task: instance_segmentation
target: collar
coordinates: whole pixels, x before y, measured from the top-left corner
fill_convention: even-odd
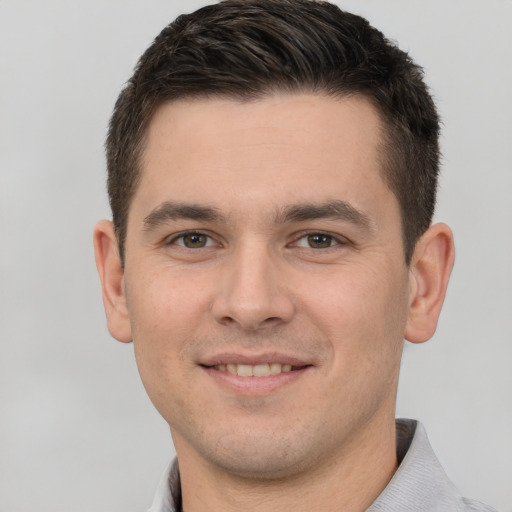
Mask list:
[[[397,454],[399,466],[392,479],[373,504],[365,512],[410,512],[416,510],[435,512],[447,511],[454,512],[496,512],[495,510],[477,502],[462,497],[444,472],[429,443],[425,429],[420,423],[414,420],[400,419],[396,421]],[[181,494],[180,479],[177,460],[176,458],[166,470],[160,482],[152,505],[148,512],[179,512],[181,508]]]
[[[414,420],[398,419],[396,425],[397,455],[399,466],[392,479],[373,504],[365,512],[408,512],[416,510],[429,511],[441,511],[462,512],[467,510],[466,505],[467,500],[461,496],[442,468],[430,445],[426,432],[422,424]],[[478,508],[473,510],[491,510]]]

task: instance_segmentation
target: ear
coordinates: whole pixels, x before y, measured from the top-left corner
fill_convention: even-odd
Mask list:
[[[107,319],[108,328],[111,335],[119,341],[124,342],[130,342],[132,339],[131,329],[126,300],[124,285],[124,274],[119,253],[117,240],[112,222],[104,220],[99,222],[96,226],[94,232],[94,245],[96,264],[101,283],[103,300]]]
[[[409,342],[420,343],[428,340],[434,335],[454,261],[454,252],[453,234],[447,225],[440,223],[431,226],[418,241],[411,262],[410,273],[409,312],[406,329],[405,337]]]

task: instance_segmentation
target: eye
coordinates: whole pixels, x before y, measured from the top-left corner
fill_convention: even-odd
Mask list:
[[[209,246],[215,245],[215,243],[209,236],[199,232],[187,232],[176,237],[171,240],[168,244],[173,244],[191,249],[197,249]]]
[[[344,242],[338,238],[337,238],[332,235],[324,233],[318,232],[320,233],[310,233],[303,236],[298,239],[294,244],[296,247],[318,249],[326,249],[338,245],[342,245]]]

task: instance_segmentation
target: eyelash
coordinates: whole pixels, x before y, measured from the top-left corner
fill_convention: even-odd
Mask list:
[[[215,245],[214,239],[209,235],[203,232],[199,231],[191,230],[193,231],[188,231],[180,233],[165,241],[165,245],[176,245],[185,249],[191,249],[191,250],[203,248],[208,247]],[[192,237],[195,236],[200,237],[204,237],[207,239],[205,245],[197,247],[189,247],[183,243],[176,243],[180,240],[184,241],[185,237]]]
[[[298,237],[295,240],[291,245],[305,249],[322,250],[327,250],[332,249],[338,246],[345,246],[349,244],[349,241],[345,238],[339,235],[335,235],[331,233],[327,232],[319,231],[311,231],[302,234]],[[311,237],[323,237],[328,239],[330,245],[323,247],[311,247],[309,239],[307,242],[308,246],[306,247],[298,245],[299,241],[304,239],[308,239]]]
[[[299,247],[303,249],[324,250],[332,249],[337,246],[344,246],[349,244],[349,241],[345,238],[338,235],[334,235],[328,232],[316,231],[309,232],[303,233],[294,240],[289,246],[294,247]],[[176,245],[185,249],[201,249],[215,245],[216,245],[214,239],[209,235],[203,232],[194,230],[183,232],[172,237],[172,238],[165,242],[165,245]],[[200,245],[196,247],[190,247],[185,244],[184,239],[187,237],[195,237],[193,236],[206,238],[204,245]],[[311,241],[310,237],[323,237],[329,245],[322,247],[311,247]],[[299,241],[306,239],[308,247],[299,245]],[[180,239],[183,243],[177,243]]]

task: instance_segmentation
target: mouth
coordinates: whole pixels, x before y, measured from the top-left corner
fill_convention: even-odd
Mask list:
[[[292,354],[266,353],[254,354],[226,353],[206,358],[199,362],[199,366],[212,381],[231,392],[245,396],[267,396],[291,385],[295,382],[299,381],[314,368],[313,362],[300,359]]]
[[[289,364],[284,364],[273,362],[268,363],[250,364],[237,364],[235,363],[221,364],[209,366],[203,365],[206,368],[225,373],[241,377],[254,377],[258,378],[274,376],[284,373],[287,373],[302,370],[310,366],[311,365],[302,365],[296,366]]]

